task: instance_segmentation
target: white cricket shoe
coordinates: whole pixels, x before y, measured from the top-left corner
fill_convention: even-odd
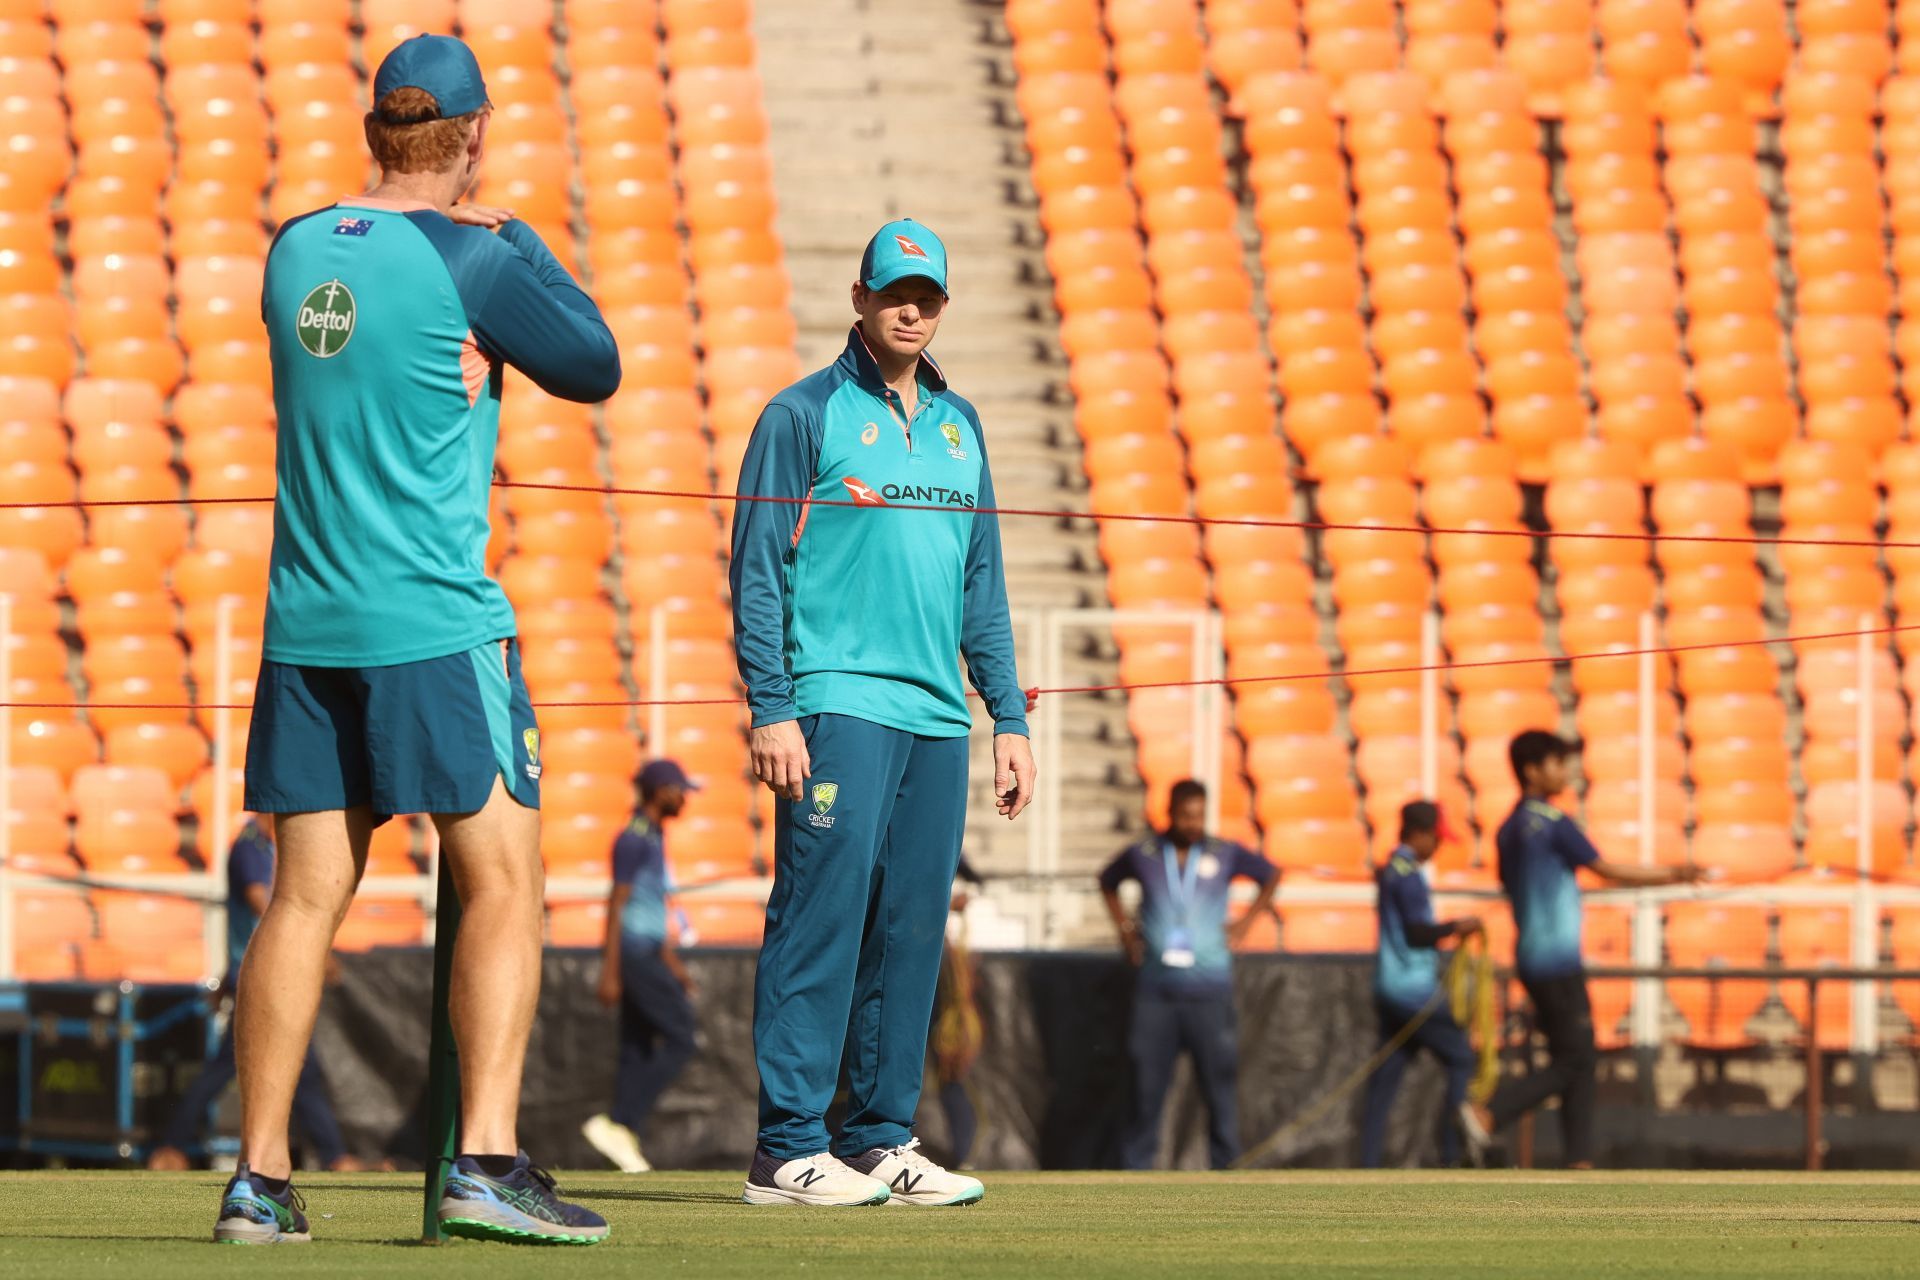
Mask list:
[[[603,1113],[594,1116],[582,1125],[581,1132],[586,1141],[620,1171],[630,1173],[642,1173],[652,1171],[652,1166],[643,1153],[636,1135],[630,1128],[615,1121],[608,1114]]]
[[[827,1152],[800,1159],[784,1161],[757,1149],[743,1192],[743,1202],[753,1205],[790,1205],[836,1207],[877,1205],[887,1203],[890,1195],[887,1183],[856,1171]]]
[[[1485,1168],[1486,1156],[1494,1141],[1491,1125],[1482,1109],[1472,1102],[1463,1100],[1457,1108],[1456,1117],[1470,1162],[1476,1168]]]
[[[848,1163],[852,1168],[886,1184],[891,1194],[890,1204],[926,1206],[959,1206],[975,1204],[984,1197],[984,1185],[977,1179],[952,1172],[918,1153],[919,1140],[915,1138],[902,1145],[890,1148],[875,1148],[852,1158]]]

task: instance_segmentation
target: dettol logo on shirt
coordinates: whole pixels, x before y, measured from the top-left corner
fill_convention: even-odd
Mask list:
[[[313,356],[323,359],[338,355],[353,335],[356,316],[356,302],[349,289],[335,278],[316,287],[301,302],[296,322],[296,333],[304,349]]]

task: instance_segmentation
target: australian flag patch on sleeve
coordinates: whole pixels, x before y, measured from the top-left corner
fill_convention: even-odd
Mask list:
[[[334,230],[334,234],[347,236],[364,237],[368,235],[374,224],[372,220],[352,217],[341,217]]]

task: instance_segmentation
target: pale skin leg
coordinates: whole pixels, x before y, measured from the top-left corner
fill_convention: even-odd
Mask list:
[[[282,1179],[292,1174],[288,1132],[292,1099],[318,1010],[329,951],[365,866],[372,822],[367,806],[344,810],[280,815],[277,821],[277,861],[272,897],[244,957],[235,1011],[235,1051],[242,1106],[241,1160],[262,1176]]]
[[[434,817],[464,909],[450,995],[450,1012],[462,1070],[462,1151],[479,1154],[513,1154],[517,1149],[516,1124],[522,1067],[539,989],[544,870],[539,857],[539,813],[515,803],[497,778],[487,805],[477,813]],[[282,1179],[292,1174],[288,1132],[292,1098],[318,1009],[327,954],[365,865],[372,825],[370,811],[363,806],[343,811],[280,815],[275,886],[271,901],[244,959],[236,1014],[236,1052],[242,1098],[241,1159],[262,1176]]]
[[[538,998],[542,947],[544,872],[539,850],[539,812],[516,803],[497,777],[487,805],[477,813],[433,817],[463,906],[450,991],[451,1024],[459,1054],[462,1097],[462,1153],[513,1155],[518,1149],[516,1125],[524,1057]]]

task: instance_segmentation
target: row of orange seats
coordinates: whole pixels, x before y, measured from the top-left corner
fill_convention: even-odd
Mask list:
[[[145,893],[30,889],[16,893],[14,975],[22,981],[81,981],[198,982],[209,975],[202,918],[198,905]],[[359,895],[333,939],[335,951],[362,952],[378,947],[417,946],[426,942],[426,913],[417,898]],[[751,946],[759,942],[765,911],[760,902],[691,895],[674,902],[684,945]],[[606,901],[598,898],[556,900],[548,905],[546,936],[550,946],[599,948],[606,934]]]
[[[1784,0],[1589,0],[1417,1],[1401,6],[1374,0],[1218,0],[1205,6],[1205,53],[1215,74],[1231,93],[1260,71],[1311,69],[1341,87],[1354,76],[1406,68],[1437,83],[1455,72],[1504,66],[1526,79],[1536,113],[1557,115],[1563,88],[1597,72],[1648,90],[1699,67],[1740,85],[1755,113],[1768,111],[1791,61],[1878,81],[1903,60],[1908,42],[1888,40],[1887,6],[1877,0],[1824,0],[1795,7],[1797,38],[1790,32]],[[1008,26],[1032,50],[1023,68],[1054,69],[1069,53],[1076,22],[1095,7],[1089,0],[1020,0],[1008,6]],[[1129,51],[1130,70],[1160,69],[1197,51],[1201,37],[1188,23],[1167,38]],[[1163,29],[1169,9],[1182,19],[1181,6],[1156,0],[1131,0],[1112,8],[1121,27]],[[1920,25],[1920,9],[1896,4],[1893,25],[1902,34]]]

